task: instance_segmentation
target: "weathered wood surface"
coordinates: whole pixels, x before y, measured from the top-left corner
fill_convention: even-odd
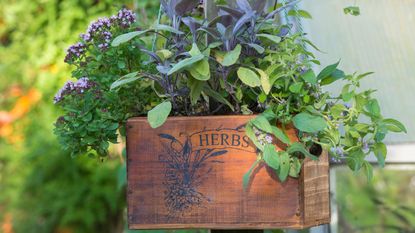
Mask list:
[[[329,209],[328,164],[327,154],[323,153],[319,161],[305,160],[301,177],[297,179],[290,178],[284,183],[279,182],[277,176],[263,164],[254,171],[248,190],[243,191],[242,178],[256,160],[256,150],[245,135],[243,125],[253,116],[216,116],[212,117],[172,117],[160,128],[152,129],[144,118],[131,118],[127,124],[128,222],[131,229],[201,228],[216,229],[258,229],[281,228],[302,228],[329,222],[330,216]],[[294,139],[293,128],[289,136]]]

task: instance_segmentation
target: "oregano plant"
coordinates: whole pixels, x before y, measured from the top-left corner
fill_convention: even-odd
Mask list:
[[[63,107],[65,114],[56,122],[56,133],[65,147],[73,151],[74,155],[95,151],[99,157],[107,156],[109,143],[116,143],[118,132],[123,133],[123,125],[127,118],[133,116],[147,116],[150,126],[156,128],[162,125],[169,116],[227,115],[236,114],[257,115],[245,125],[246,133],[258,150],[258,158],[244,177],[244,184],[248,183],[251,171],[262,162],[275,170],[280,180],[299,176],[304,158],[317,159],[323,149],[330,153],[332,160],[343,161],[354,171],[365,169],[368,178],[372,178],[372,166],[364,159],[373,152],[381,165],[385,165],[386,147],[383,141],[388,132],[406,132],[405,127],[397,120],[383,117],[378,102],[373,96],[374,90],[361,90],[360,81],[372,73],[358,74],[346,74],[338,68],[339,62],[320,68],[320,63],[307,48],[316,46],[301,32],[296,32],[291,24],[282,23],[279,16],[286,10],[290,16],[312,18],[308,12],[301,10],[289,10],[297,1],[267,7],[264,1],[237,0],[234,4],[214,4],[215,15],[206,16],[198,0],[161,0],[162,18],[147,29],[137,28],[135,15],[129,10],[123,9],[116,15],[93,22],[78,43],[68,49],[67,62],[75,66],[73,76],[78,81],[67,83],[55,98],[55,103]],[[323,87],[335,83],[343,85],[341,93],[326,92]],[[299,141],[291,141],[287,134],[287,128],[295,127]],[[283,145],[279,152],[275,146],[277,142]],[[350,9],[346,13],[355,14],[356,10]]]

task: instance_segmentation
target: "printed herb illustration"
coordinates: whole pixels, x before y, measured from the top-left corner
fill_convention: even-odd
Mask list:
[[[291,1],[285,4],[278,2],[269,6],[263,1],[236,0],[235,4],[224,1],[207,1],[210,11],[205,10],[198,0],[162,0],[159,20],[149,27],[140,28],[133,13],[125,8],[111,18],[103,18],[91,24],[87,31],[74,46],[70,47],[65,61],[75,66],[72,76],[80,81],[68,84],[56,95],[55,102],[63,108],[66,113],[56,122],[56,133],[65,147],[77,155],[89,152],[102,158],[107,155],[109,143],[117,143],[117,128],[124,135],[123,125],[130,116],[147,116],[150,125],[154,128],[161,126],[169,116],[183,116],[257,114],[256,118],[246,124],[246,134],[259,150],[258,159],[274,169],[282,182],[289,176],[298,178],[304,158],[318,159],[309,149],[319,147],[329,152],[332,159],[344,162],[355,172],[364,170],[370,180],[372,176],[372,166],[364,159],[371,154],[376,155],[380,166],[384,166],[386,154],[385,136],[391,132],[406,132],[405,127],[399,121],[383,116],[378,101],[373,97],[374,90],[362,90],[359,83],[370,74],[347,74],[339,68],[339,61],[323,68],[310,49],[315,47],[303,32],[297,30],[289,21],[280,19],[285,15],[296,18],[311,18],[308,13],[295,7],[298,1]],[[299,142],[291,142],[287,137],[285,128],[292,125],[297,129]],[[342,86],[340,93],[330,93],[323,88],[334,83]],[[179,181],[183,183],[193,170],[181,170]],[[187,189],[194,197],[190,203],[197,203],[202,197],[195,190]],[[187,208],[186,200],[170,204],[176,208]],[[179,154],[181,166],[186,166],[186,153]],[[283,143],[285,150],[276,151],[275,142]],[[357,14],[354,9],[345,13]],[[202,158],[205,152],[199,152]]]
[[[165,199],[166,207],[169,211],[169,217],[176,217],[189,212],[194,208],[201,207],[207,202],[211,200],[198,190],[198,187],[208,178],[212,168],[209,164],[214,163],[224,163],[217,158],[227,153],[229,151],[222,149],[204,148],[193,150],[192,144],[189,136],[188,135],[183,143],[178,140],[173,136],[168,134],[160,134],[159,137],[167,142],[163,145],[164,153],[159,156],[159,160],[165,164]]]

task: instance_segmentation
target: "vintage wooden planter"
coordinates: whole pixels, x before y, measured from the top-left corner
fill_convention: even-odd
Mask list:
[[[127,121],[128,217],[129,228],[134,229],[197,228],[220,229],[250,229],[305,228],[330,222],[328,158],[326,153],[322,154],[318,161],[305,160],[300,178],[290,178],[284,183],[279,182],[272,170],[263,165],[259,166],[253,173],[248,189],[244,192],[242,182],[244,176],[256,159],[256,151],[244,131],[244,124],[253,116],[212,116],[210,117],[172,117],[160,128],[152,129],[145,118],[133,118]],[[296,137],[291,129],[291,137]]]

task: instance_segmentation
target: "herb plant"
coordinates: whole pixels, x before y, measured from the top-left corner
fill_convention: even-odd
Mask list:
[[[247,134],[258,149],[258,159],[250,171],[260,162],[264,162],[276,171],[282,182],[289,176],[298,178],[303,158],[317,159],[322,150],[328,150],[333,160],[344,160],[352,170],[357,171],[364,168],[368,177],[372,177],[372,167],[364,158],[374,152],[380,165],[384,165],[386,150],[383,140],[388,132],[406,132],[405,127],[396,120],[383,117],[377,100],[372,95],[374,90],[359,90],[359,81],[370,74],[346,74],[338,68],[339,63],[332,64],[315,73],[313,67],[321,65],[306,46],[316,47],[300,32],[295,32],[290,24],[280,22],[278,15],[297,2],[276,5],[266,10],[265,1],[256,1],[252,4],[246,0],[237,0],[235,4],[213,5],[215,15],[205,15],[198,0],[162,0],[161,5],[164,15],[154,26],[143,30],[134,26],[135,15],[125,9],[108,19],[101,19],[91,25],[79,43],[69,48],[66,61],[76,66],[73,76],[79,80],[75,83],[69,83],[56,95],[55,102],[63,107],[67,114],[56,122],[56,132],[65,146],[76,154],[81,154],[93,149],[101,156],[105,156],[110,142],[114,143],[118,140],[116,131],[129,116],[147,115],[150,125],[155,128],[163,124],[169,115],[176,116],[246,114],[258,114],[245,127]],[[322,87],[341,80],[344,85],[340,94],[334,94],[324,91]],[[285,128],[292,125],[298,130],[298,142],[289,141]],[[310,17],[305,11],[296,10],[289,13],[298,17]],[[277,151],[274,144],[278,141],[284,144],[283,150]],[[249,179],[249,170],[244,179]]]

